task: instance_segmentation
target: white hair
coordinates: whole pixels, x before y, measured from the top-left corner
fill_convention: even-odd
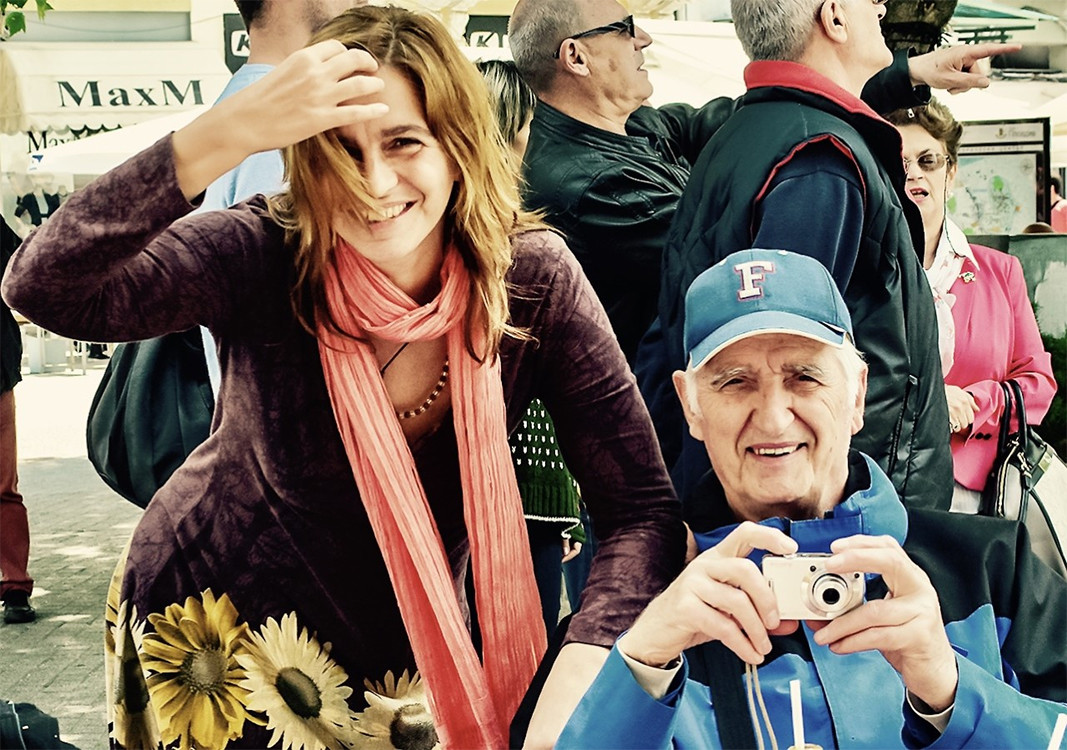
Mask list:
[[[731,12],[736,34],[746,54],[752,61],[765,60],[795,61],[800,58],[816,25],[816,16],[824,0],[731,0]]]

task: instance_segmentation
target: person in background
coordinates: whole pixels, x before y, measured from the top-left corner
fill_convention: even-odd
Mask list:
[[[34,227],[41,226],[59,208],[61,203],[60,196],[52,190],[53,186],[53,176],[47,173],[33,172],[28,176],[32,187],[31,191],[20,197],[14,213],[15,230],[20,236],[24,236]]]
[[[1067,201],[1062,194],[1062,187],[1060,177],[1053,175],[1050,179],[1050,224],[1054,232],[1063,233],[1067,233]]]
[[[996,456],[1004,397],[1000,384],[1009,380],[1018,382],[1023,392],[1028,421],[1037,426],[1047,413],[1057,389],[1049,353],[1045,352],[1019,260],[1008,254],[969,242],[961,229],[947,216],[946,205],[957,175],[959,143],[964,130],[943,103],[932,98],[928,105],[894,111],[886,117],[901,132],[906,179],[905,192],[921,213],[925,241],[922,247],[922,263],[933,294],[937,319],[937,338],[949,414],[947,429],[951,435],[954,483],[951,510],[977,513],[981,494]]]
[[[698,555],[618,640],[608,661],[574,713],[556,747],[581,749],[757,747],[767,732],[772,747],[854,748],[1045,748],[1067,697],[1067,584],[1032,555],[1024,525],[1000,519],[978,519],[902,505],[888,477],[870,457],[849,446],[863,422],[867,367],[852,342],[852,321],[834,280],[822,264],[810,257],[775,250],[745,250],[728,256],[696,278],[685,299],[686,366],[671,379],[694,437],[703,442],[714,469],[695,490],[712,509],[705,526],[694,529]],[[790,701],[794,681],[799,705]],[[803,744],[793,729],[803,726]]]
[[[505,142],[511,150],[516,173],[520,170],[527,145],[531,123],[537,103],[537,99],[533,92],[523,80],[513,61],[492,59],[479,61],[476,64],[486,81],[495,110],[498,124]]]
[[[1023,227],[1020,234],[1053,234],[1058,233],[1051,225],[1045,222],[1033,222]]]
[[[553,413],[560,446],[603,537],[583,600],[555,666],[573,677],[596,672],[613,640],[683,565],[685,541],[676,498],[656,447],[654,431],[606,316],[565,242],[522,209],[481,76],[434,17],[393,7],[364,6],[339,15],[265,77],[75,194],[15,255],[2,284],[3,297],[30,317],[60,331],[102,331],[119,341],[207,324],[218,338],[223,380],[212,434],[175,473],[144,512],[109,595],[106,632],[114,745],[238,747],[385,744],[412,747],[504,747],[509,722],[538,664],[546,642],[507,438],[535,397]],[[284,147],[290,186],[283,194],[189,216],[204,188],[251,153]],[[475,602],[464,596],[468,563],[473,567]],[[470,638],[472,609],[483,637],[478,651]]]
[[[261,79],[290,54],[304,47],[313,32],[345,10],[365,4],[368,0],[234,0],[249,35],[249,55],[245,63],[235,72],[217,100],[217,104]],[[281,151],[275,150],[253,154],[209,186],[199,211],[225,209],[257,194],[271,195],[282,191],[286,185]],[[217,395],[220,378],[219,363],[214,340],[207,329],[202,326],[201,333],[206,365],[213,392]]]
[[[22,341],[19,326],[8,306],[0,301],[0,599],[2,603],[4,623],[12,624],[33,622],[37,615],[29,600],[33,590],[34,582],[28,571],[30,543],[30,531],[24,499],[18,488],[18,468],[17,435],[14,388],[21,379]],[[4,219],[0,219],[0,269],[6,268],[9,261],[21,240]]]
[[[561,564],[570,562],[580,556],[586,539],[581,517],[579,488],[562,459],[551,418],[540,400],[533,400],[519,426],[509,439],[520,494],[522,498],[535,576],[547,633],[551,637],[558,623],[561,604]],[[486,81],[504,143],[512,152],[512,163],[517,179],[536,102],[536,98],[518,73],[513,62],[505,60],[485,60],[475,63]],[[568,586],[568,598],[574,609],[579,598]]]

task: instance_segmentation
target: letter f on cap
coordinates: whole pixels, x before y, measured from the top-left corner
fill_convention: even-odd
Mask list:
[[[733,270],[741,277],[741,287],[737,293],[738,301],[754,298],[759,298],[763,296],[763,288],[756,283],[763,280],[766,274],[775,273],[775,263],[767,261],[750,261],[734,265]]]

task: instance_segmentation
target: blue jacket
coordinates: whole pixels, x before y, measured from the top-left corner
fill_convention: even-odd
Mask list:
[[[837,747],[1046,748],[1058,714],[1066,712],[1067,688],[1067,584],[1032,556],[1024,527],[995,519],[904,508],[887,477],[869,457],[853,452],[845,500],[825,519],[797,522],[776,518],[762,522],[780,529],[798,541],[801,552],[827,552],[831,540],[858,533],[893,536],[929,576],[939,594],[946,630],[957,657],[959,684],[951,719],[942,735],[908,708],[900,676],[877,651],[838,656],[812,641],[812,632],[803,625],[791,636],[772,637],[773,650],[758,670],[760,686],[780,748],[792,743],[789,681],[801,680],[805,739],[827,749]],[[663,700],[654,700],[641,688],[615,648],[564,730],[558,748],[721,748],[717,718],[708,686],[694,679],[695,649],[687,652],[683,672]],[[702,550],[716,544],[735,527],[731,524],[696,536]],[[868,578],[868,599],[885,596],[885,585],[877,576]],[[735,719],[749,722],[747,714]]]

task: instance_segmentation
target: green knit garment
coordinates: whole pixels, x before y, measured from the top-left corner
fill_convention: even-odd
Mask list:
[[[585,536],[580,520],[580,496],[577,483],[566,467],[560,452],[551,418],[540,400],[533,400],[519,426],[509,441],[526,520],[559,524],[562,535],[584,544]]]

